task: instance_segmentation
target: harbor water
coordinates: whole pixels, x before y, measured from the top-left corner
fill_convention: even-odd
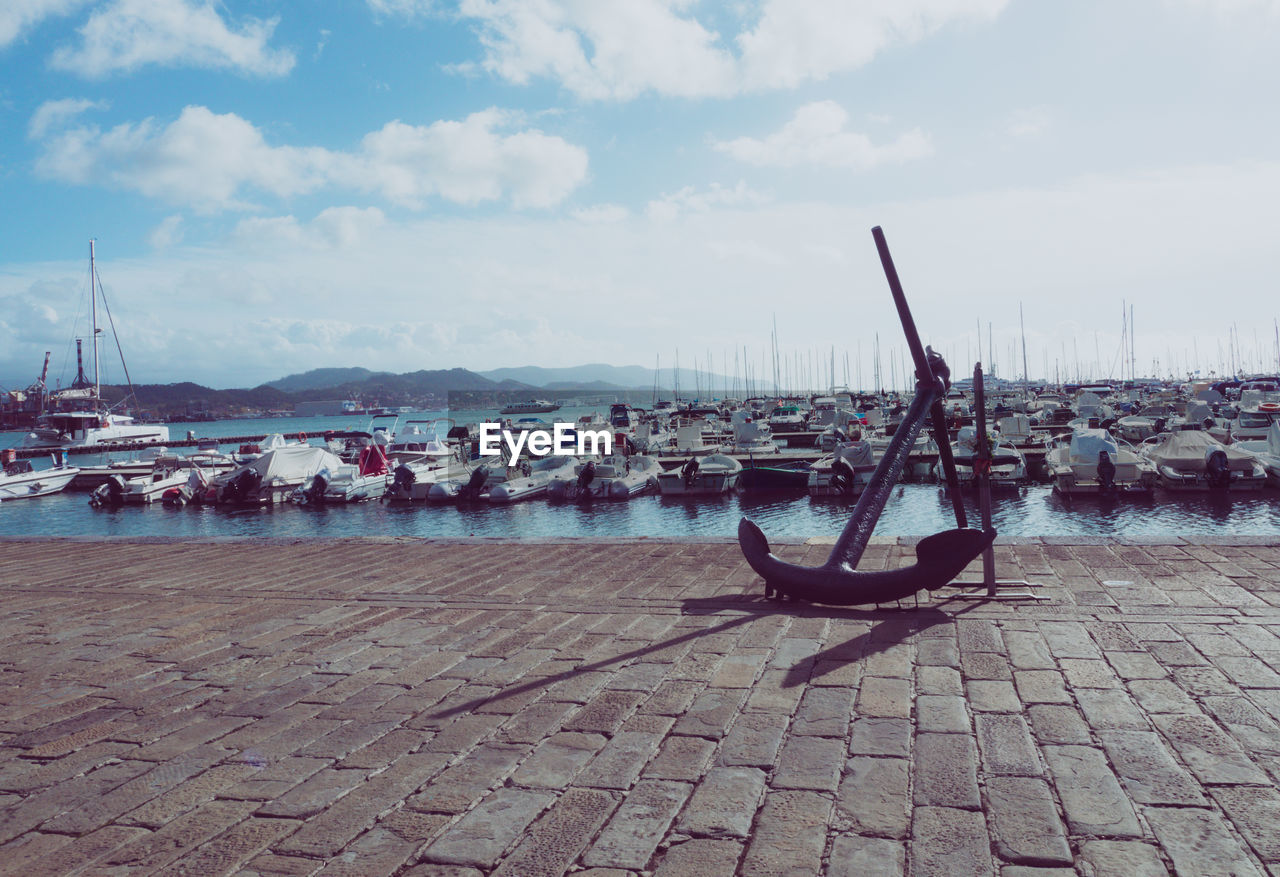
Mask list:
[[[232,510],[216,507],[127,506],[112,510],[90,508],[86,492],[65,492],[51,496],[0,503],[0,537],[100,536],[140,538],[342,538],[376,536],[434,539],[481,538],[514,540],[631,539],[734,539],[742,516],[753,518],[770,538],[782,542],[836,536],[847,521],[854,502],[795,494],[734,494],[719,498],[681,500],[648,494],[626,502],[552,503],[540,499],[511,506],[373,503],[299,508],[291,505]],[[1280,536],[1280,491],[1269,489],[1239,494],[1170,494],[1159,491],[1152,497],[1063,499],[1044,484],[993,494],[993,523],[1003,536],[1063,536],[1114,538],[1159,536],[1214,537],[1241,535]],[[876,536],[919,536],[956,526],[950,501],[937,485],[903,484],[894,490],[877,525]],[[368,429],[368,417],[320,417],[235,420],[170,425],[172,438],[183,438],[188,430],[203,438],[275,433],[318,437],[326,431]],[[498,418],[495,411],[453,412],[458,423]],[[543,418],[567,421],[595,409],[565,409]],[[22,433],[0,433],[0,448],[19,445]],[[971,526],[978,522],[976,500],[966,497]],[[444,416],[443,411],[407,415],[413,420]],[[92,462],[92,458],[76,454],[71,464]]]

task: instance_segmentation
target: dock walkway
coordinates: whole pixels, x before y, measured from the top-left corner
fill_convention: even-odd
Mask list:
[[[1040,583],[1041,603],[972,602],[945,590],[916,606],[853,610],[769,603],[734,543],[429,543],[392,539],[317,541],[0,541],[0,874],[560,875],[944,875],[1280,874],[1280,542],[1192,543],[1173,538],[1161,544],[1073,544],[1044,538],[997,545],[998,575]],[[908,545],[873,543],[863,566],[893,566],[914,558]],[[791,560],[818,563],[824,545],[781,546]]]

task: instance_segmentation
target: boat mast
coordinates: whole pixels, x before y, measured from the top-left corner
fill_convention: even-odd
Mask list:
[[[92,338],[93,348],[94,382],[94,390],[95,404],[100,404],[100,383],[99,362],[98,331],[96,313],[96,303],[97,297],[95,255],[95,240],[90,238],[90,278]]]
[[[1029,380],[1025,334],[1025,323],[1023,317],[1023,307],[1020,301],[1019,308],[1022,350],[1022,355],[1024,366],[1023,394],[1022,395],[1025,403],[1028,393],[1028,384]]]

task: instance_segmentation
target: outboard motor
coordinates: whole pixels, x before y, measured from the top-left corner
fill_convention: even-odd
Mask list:
[[[853,467],[841,457],[837,457],[832,465],[831,485],[842,494],[850,494],[854,489],[856,477]]]
[[[305,492],[306,501],[310,504],[323,504],[325,499],[325,492],[329,486],[325,471],[315,475]]]
[[[681,469],[681,473],[685,487],[687,488],[691,487],[696,478],[700,468],[700,464],[696,457],[686,462]]]
[[[1104,491],[1112,491],[1116,490],[1115,479],[1117,468],[1107,451],[1103,450],[1099,452],[1096,468],[1100,487]]]
[[[221,501],[231,503],[240,503],[256,500],[261,481],[261,477],[257,471],[251,468],[245,470],[230,480],[224,487],[222,492]]]
[[[489,477],[489,472],[486,467],[481,466],[473,470],[467,484],[463,486],[459,492],[459,498],[472,499],[478,497],[482,491]]]
[[[92,492],[89,503],[94,508],[117,508],[123,504],[123,497],[124,487],[122,477],[114,475]]]
[[[587,460],[578,476],[577,483],[577,490],[579,495],[589,492],[591,483],[595,480],[596,462],[593,460]]]
[[[1205,464],[1206,470],[1206,480],[1211,488],[1228,488],[1230,481],[1230,475],[1229,462],[1225,451],[1220,448],[1211,450],[1207,455]]]
[[[412,487],[416,482],[416,474],[410,466],[401,463],[394,471],[392,492],[398,495],[407,498],[411,498],[411,491]]]

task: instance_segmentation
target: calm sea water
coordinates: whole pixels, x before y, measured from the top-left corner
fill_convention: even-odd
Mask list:
[[[53,496],[0,503],[0,536],[98,535],[128,537],[225,537],[340,538],[359,536],[402,536],[422,538],[478,537],[512,539],[647,538],[734,539],[740,517],[751,517],[776,541],[836,535],[848,519],[853,502],[794,495],[731,495],[723,498],[688,500],[643,496],[621,503],[553,504],[540,500],[509,506],[438,506],[367,503],[337,507],[281,507],[230,511],[218,508],[165,509],[160,505],[103,510],[90,509],[86,492],[64,493]],[[1009,536],[1076,535],[1106,537],[1147,536],[1280,535],[1280,490],[1223,496],[1158,494],[1148,499],[1064,500],[1043,485],[993,496],[993,515],[996,531]],[[920,536],[955,526],[950,501],[936,485],[901,485],[889,500],[875,532],[883,536]],[[317,436],[327,429],[366,429],[369,418],[282,418],[175,424],[170,429],[176,439],[192,429],[198,437],[217,437],[276,432]],[[459,422],[493,418],[497,412],[454,412]],[[592,409],[565,409],[544,419],[571,420]],[[2,433],[0,447],[18,445],[22,434]],[[978,521],[976,503],[968,499],[971,524]],[[410,420],[442,415],[438,412],[409,415]]]

